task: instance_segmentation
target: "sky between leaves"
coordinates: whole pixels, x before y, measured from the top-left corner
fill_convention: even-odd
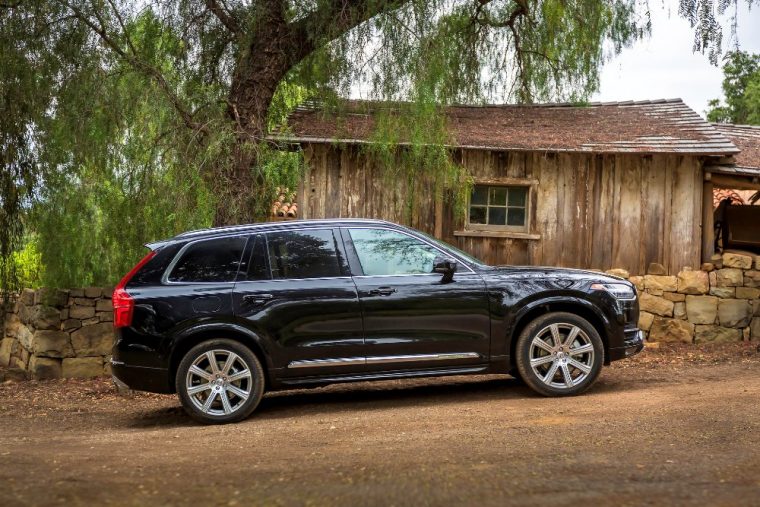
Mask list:
[[[651,0],[649,4],[652,24],[651,37],[645,37],[606,62],[601,70],[599,90],[590,97],[591,101],[611,101],[644,100],[668,98],[682,98],[691,108],[705,118],[709,100],[722,97],[722,63],[716,67],[710,63],[707,55],[693,52],[694,29],[690,27],[688,21],[678,15],[678,0]],[[760,4],[756,3],[750,7],[746,1],[739,1],[737,35],[739,49],[753,53],[760,53]],[[730,8],[723,20],[724,52],[735,48],[736,41],[731,36],[730,16],[732,12]],[[367,98],[367,84],[355,84],[350,91],[351,98]]]
[[[693,109],[704,117],[709,100],[722,97],[721,83],[723,78],[721,68],[711,65],[706,55],[692,52],[693,32],[687,20],[677,16],[678,0],[653,0],[651,4],[652,34],[623,51],[604,65],[600,78],[600,90],[591,97],[593,101],[638,100],[680,97]],[[753,53],[760,53],[760,6],[756,2],[750,9],[746,2],[739,2],[737,35],[740,49]],[[724,40],[724,50],[733,49],[735,42],[730,39],[730,27],[727,19],[723,26]]]

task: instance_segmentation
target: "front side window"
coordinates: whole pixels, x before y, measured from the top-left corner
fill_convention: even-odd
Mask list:
[[[473,188],[470,198],[468,210],[468,224],[471,228],[496,229],[523,231],[527,229],[529,187],[525,186],[491,185],[480,185],[476,184]]]
[[[364,275],[370,276],[393,275],[425,274],[433,272],[434,259],[441,254],[437,249],[415,238],[402,233],[383,229],[349,229],[350,236]]]
[[[268,233],[267,238],[269,261],[273,279],[293,279],[335,277],[342,276],[341,262],[335,238],[331,229],[317,229],[313,230],[287,231],[272,233]]]
[[[173,268],[168,278],[170,282],[233,282],[238,271],[246,239],[241,237],[225,238],[196,242],[190,245],[184,252]]]

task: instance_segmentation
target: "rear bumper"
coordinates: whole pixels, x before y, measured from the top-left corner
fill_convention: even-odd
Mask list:
[[[132,390],[144,391],[158,393],[173,393],[169,380],[168,370],[163,368],[158,368],[135,366],[128,365],[119,361],[111,360],[111,367],[113,376]]]
[[[609,361],[614,361],[623,359],[634,356],[643,350],[644,346],[644,332],[638,329],[633,329],[629,330],[626,330],[624,344],[622,347],[609,348]]]

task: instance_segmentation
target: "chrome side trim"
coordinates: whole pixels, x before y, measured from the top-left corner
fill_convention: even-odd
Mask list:
[[[468,352],[464,353],[454,353],[432,354],[401,355],[395,356],[379,356],[367,357],[367,364],[400,363],[424,361],[438,361],[464,359],[475,359],[480,357],[480,354],[472,352]]]
[[[387,356],[379,356],[344,358],[338,358],[294,361],[288,364],[288,368],[306,368],[332,366],[371,364],[402,363],[428,361],[443,361],[465,359],[479,359],[481,355],[474,352],[464,352],[462,353],[422,354]]]
[[[366,363],[366,358],[362,357],[354,357],[352,358],[335,358],[327,359],[305,360],[293,361],[288,364],[288,368],[308,368],[317,367],[334,366],[357,365],[361,365]]]

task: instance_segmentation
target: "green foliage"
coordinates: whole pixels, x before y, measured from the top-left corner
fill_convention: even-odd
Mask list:
[[[712,65],[717,65],[722,54],[723,40],[723,30],[720,19],[733,7],[733,13],[731,17],[730,38],[738,48],[737,31],[738,18],[736,14],[740,0],[679,0],[679,14],[690,22],[691,26],[694,30],[693,50],[707,55]],[[755,0],[746,0],[748,7],[752,6]]]
[[[34,236],[24,242],[24,247],[16,251],[10,256],[10,261],[13,265],[12,270],[15,274],[18,287],[38,288],[43,285],[42,279],[44,270],[41,253],[39,250],[39,241],[38,237]]]
[[[207,226],[210,222],[213,211],[206,188],[192,174],[169,169],[158,174],[145,175],[145,181],[135,181],[119,175],[117,171],[104,172],[99,168],[80,168],[76,179],[69,179],[64,175],[52,183],[43,199],[34,208],[31,221],[39,237],[38,243],[44,266],[43,281],[46,286],[73,287],[87,285],[114,285],[145,253],[143,243],[174,235],[184,230]]]
[[[726,62],[723,67],[724,78],[722,88],[724,93],[723,104],[720,99],[711,100],[709,104],[710,109],[707,113],[708,120],[713,122],[760,125],[760,54],[752,54],[740,51],[734,51],[726,55]]]
[[[31,284],[37,275],[8,259],[23,247],[23,238],[35,238],[44,283],[59,286],[112,283],[142,255],[140,244],[190,228],[265,218],[276,186],[295,187],[304,167],[299,151],[283,152],[269,141],[270,134],[284,128],[288,112],[301,101],[313,98],[343,113],[340,99],[360,91],[370,99],[399,102],[400,115],[379,111],[376,131],[366,152],[388,167],[387,175],[414,189],[426,180],[436,191],[461,203],[469,188],[469,176],[444,146],[450,141],[440,107],[459,102],[584,100],[597,88],[599,67],[606,57],[649,32],[648,14],[637,10],[639,0],[345,0],[327,1],[213,0],[149,1],[29,0],[0,6],[0,260],[0,288],[12,287],[19,275]],[[695,0],[681,10],[692,12],[708,0]],[[29,251],[23,266],[37,259]]]

